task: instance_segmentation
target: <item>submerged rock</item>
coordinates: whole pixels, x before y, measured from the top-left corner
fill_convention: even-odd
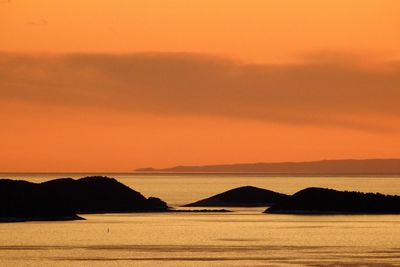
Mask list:
[[[172,209],[168,211],[174,213],[223,213],[232,212],[231,210],[223,209]]]

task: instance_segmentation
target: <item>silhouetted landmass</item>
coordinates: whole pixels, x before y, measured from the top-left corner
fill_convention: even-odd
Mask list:
[[[231,207],[265,207],[284,200],[289,197],[287,195],[279,193],[264,189],[251,186],[244,186],[227,191],[196,202],[185,205],[187,207],[224,207],[222,206]]]
[[[240,164],[218,165],[194,166],[180,166],[162,169],[145,168],[135,170],[138,172],[191,173],[270,173],[293,174],[400,174],[400,159],[368,159],[364,160],[327,160],[308,162],[292,162],[270,163],[252,163]]]
[[[400,196],[385,195],[377,193],[368,193],[341,191],[331,189],[317,188],[307,188],[296,193],[287,199],[268,208],[265,213],[303,214],[400,214]]]
[[[65,178],[57,179],[37,184],[25,181],[4,179],[0,179],[0,220],[7,221],[13,220],[17,221],[30,220],[49,220],[80,219],[76,214],[93,213],[138,212],[136,211],[166,211],[168,208],[166,203],[157,198],[146,198],[142,195],[112,178],[97,176],[92,177],[87,177],[76,180],[69,178]]]

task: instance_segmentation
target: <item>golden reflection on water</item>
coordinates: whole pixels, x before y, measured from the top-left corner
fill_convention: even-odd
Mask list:
[[[237,209],[236,212],[225,214],[190,214],[184,213],[153,214],[149,213],[129,214],[86,215],[87,221],[61,222],[39,222],[0,224],[0,266],[127,266],[257,266],[312,266],[357,264],[374,265],[397,264],[400,260],[400,216],[391,215],[345,216],[301,216],[260,214],[261,209]]]

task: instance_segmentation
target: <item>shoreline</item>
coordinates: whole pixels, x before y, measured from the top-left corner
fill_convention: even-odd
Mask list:
[[[73,215],[75,216],[68,216],[46,217],[20,217],[22,218],[14,217],[0,217],[0,223],[7,223],[26,222],[37,222],[44,221],[42,222],[61,221],[71,221],[82,220],[86,220],[86,219],[78,215]]]

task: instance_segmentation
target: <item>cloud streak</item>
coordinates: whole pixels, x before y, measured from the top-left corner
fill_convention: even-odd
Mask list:
[[[28,25],[35,26],[46,26],[48,23],[48,21],[44,19],[38,19],[40,20],[32,21],[27,22]]]
[[[251,65],[216,56],[186,53],[142,53],[126,55],[95,54],[41,55],[8,54],[3,52],[0,56],[0,98],[54,105],[81,106],[119,110],[123,112],[139,112],[177,116],[214,116],[231,118],[250,119],[280,123],[335,126],[333,127],[372,128],[379,126],[379,121],[373,122],[368,118],[400,118],[400,62],[385,63],[384,68],[374,70],[364,68],[352,63],[352,59],[344,60],[342,56],[325,58],[316,56],[301,63],[286,65]]]

